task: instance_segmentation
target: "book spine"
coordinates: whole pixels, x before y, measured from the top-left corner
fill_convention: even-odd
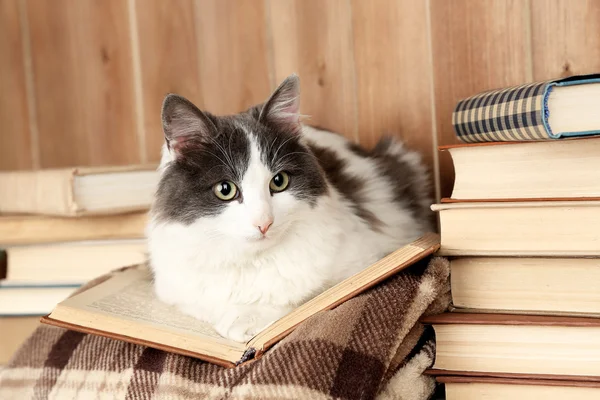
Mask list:
[[[552,138],[545,122],[547,109],[547,95],[552,82],[546,81],[484,92],[459,101],[453,113],[452,120],[455,131],[459,140],[466,143],[487,142],[524,141],[531,140],[547,140]]]
[[[10,172],[0,174],[0,213],[22,213],[67,216],[75,216],[78,211],[73,192],[74,169],[69,169]]]

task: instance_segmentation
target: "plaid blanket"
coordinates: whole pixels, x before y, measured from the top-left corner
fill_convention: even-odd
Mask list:
[[[247,399],[428,399],[435,387],[433,378],[421,374],[433,363],[434,351],[433,333],[417,321],[422,315],[442,312],[449,303],[449,264],[444,258],[433,258],[421,262],[359,296],[344,303],[333,310],[321,312],[303,323],[291,334],[271,349],[261,358],[230,370],[195,359],[115,340],[44,325],[39,327],[17,353],[7,367],[0,372],[0,399],[150,399],[242,398]]]

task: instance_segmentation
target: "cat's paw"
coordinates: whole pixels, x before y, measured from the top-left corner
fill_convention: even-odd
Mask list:
[[[222,317],[215,326],[215,330],[224,337],[239,342],[246,342],[273,322],[285,314],[290,310],[270,307],[250,306],[241,306],[227,309]]]

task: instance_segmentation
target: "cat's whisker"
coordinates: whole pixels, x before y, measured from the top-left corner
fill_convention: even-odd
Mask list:
[[[291,136],[289,137],[281,143],[276,151],[273,156],[273,159],[276,159],[279,152],[287,142],[288,142],[294,138],[294,136]]]

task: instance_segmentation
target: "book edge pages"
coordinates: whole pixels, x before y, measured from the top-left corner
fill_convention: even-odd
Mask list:
[[[149,163],[147,164],[124,165],[120,166],[106,166],[88,167],[82,166],[74,167],[74,175],[79,176],[110,173],[128,172],[143,171],[155,170],[158,168],[158,164]]]
[[[525,326],[551,326],[574,327],[600,327],[600,319],[578,316],[569,316],[516,314],[482,313],[466,313],[446,312],[444,313],[420,318],[420,322],[430,325],[487,325],[491,326],[498,325]]]
[[[156,342],[101,330],[87,327],[68,322],[63,321],[51,318],[48,314],[48,316],[41,317],[40,322],[44,324],[50,325],[83,333],[95,335],[153,348],[164,351],[200,359],[212,363],[228,368],[232,368],[236,366],[236,360],[228,360],[211,356],[204,354],[191,351]]]
[[[293,312],[283,317],[272,325],[268,327],[258,334],[247,343],[249,347],[256,350],[256,355],[261,355],[272,346],[288,335],[300,324],[307,319],[321,311],[332,309],[394,275],[404,269],[409,267],[420,260],[435,253],[439,249],[439,245],[440,238],[438,234],[431,232],[424,235],[420,238],[404,246],[368,267],[362,271],[367,271],[372,267],[386,259],[394,257],[400,250],[412,247],[417,251],[413,256],[405,260],[400,264],[374,279],[368,281],[344,295],[336,301],[328,303],[324,306],[304,318],[299,320],[275,335],[269,334],[276,326],[275,324],[286,325],[286,320],[294,320],[294,315],[299,312]],[[356,279],[356,274],[341,282],[295,309],[298,310],[310,307],[312,304],[319,303],[334,289],[346,284],[352,279]]]
[[[585,200],[573,199],[562,200],[544,199],[521,201],[517,202],[505,201],[494,201],[466,202],[462,201],[458,202],[440,203],[431,205],[431,210],[436,212],[450,210],[480,208],[526,208],[543,207],[547,208],[552,207],[596,207],[600,206],[600,199],[592,198],[590,199],[586,198]]]
[[[496,146],[515,145],[535,145],[538,143],[555,143],[567,141],[575,141],[596,140],[600,140],[600,138],[596,136],[579,136],[573,137],[566,137],[558,139],[551,139],[553,138],[535,140],[517,141],[510,141],[502,142],[498,141],[494,142],[482,142],[468,143],[464,142],[438,146],[438,151],[446,151],[459,148],[467,148]]]
[[[454,304],[450,304],[448,311],[454,313],[479,314],[500,314],[504,315],[509,314],[519,315],[538,316],[563,317],[590,318],[600,318],[600,313],[571,312],[567,311],[562,311],[530,310],[493,309],[483,309],[468,307],[455,306]]]
[[[598,201],[600,205],[600,197],[567,197],[545,198],[503,198],[459,199],[447,197],[440,200],[440,205],[447,205],[465,203],[491,203],[495,204],[510,203],[539,203],[578,202],[583,202]],[[502,207],[499,204],[498,207]]]
[[[547,381],[554,381],[587,382],[596,382],[600,383],[600,376],[565,375],[539,374],[511,373],[480,372],[476,371],[459,371],[432,368],[424,370],[424,374],[430,376],[443,376],[448,377],[452,376],[469,377],[476,377],[518,379],[537,379]]]
[[[436,381],[440,383],[456,383],[460,384],[464,383],[468,384],[473,383],[500,384],[524,385],[541,386],[553,386],[576,387],[581,387],[600,388],[600,382],[588,381],[556,379],[547,379],[539,378],[535,375],[519,377],[511,377],[513,378],[503,377],[475,376],[451,375],[436,375]]]

